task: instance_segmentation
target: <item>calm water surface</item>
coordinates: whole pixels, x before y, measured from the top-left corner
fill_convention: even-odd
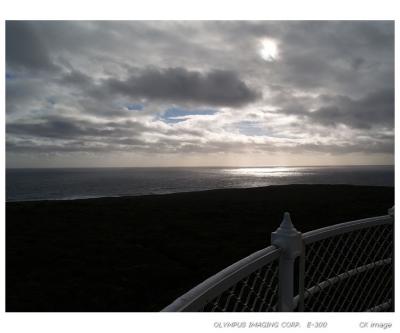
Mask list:
[[[385,186],[394,186],[394,166],[346,166],[341,167],[268,167],[246,168],[77,168],[55,169],[6,169],[6,197],[7,201],[71,199],[101,197],[142,195],[147,194],[160,194],[224,188],[237,188],[256,187],[272,185],[301,184],[343,184]]]

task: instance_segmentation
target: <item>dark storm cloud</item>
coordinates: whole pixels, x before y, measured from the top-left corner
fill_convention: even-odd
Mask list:
[[[30,123],[10,123],[6,125],[6,132],[9,134],[24,136],[38,137],[57,138],[72,138],[77,136],[96,135],[101,135],[102,131],[108,133],[105,131],[94,129],[89,129],[83,126],[75,121],[69,121],[65,119],[47,119],[42,122]]]
[[[95,123],[90,121],[68,117],[53,116],[34,122],[24,122],[8,123],[6,126],[6,133],[10,135],[26,137],[48,138],[59,139],[70,139],[82,137],[104,137],[104,139],[108,141],[108,137],[130,135],[134,134],[135,132],[139,133],[146,131],[146,127],[140,123],[132,121],[127,121],[120,123],[111,122],[103,123]]]
[[[181,102],[187,102],[202,103],[208,105],[231,106],[241,106],[255,101],[259,96],[257,92],[253,90],[232,71],[216,70],[205,73],[195,71],[191,71],[184,68],[169,68],[167,69],[148,69],[144,71],[139,75],[131,77],[124,81],[113,79],[108,80],[105,85],[111,92],[133,97],[143,97],[151,99]]]
[[[49,50],[41,38],[32,22],[26,21],[6,21],[6,59],[7,67],[18,69],[24,69],[36,71],[51,71],[59,69],[52,61]]]

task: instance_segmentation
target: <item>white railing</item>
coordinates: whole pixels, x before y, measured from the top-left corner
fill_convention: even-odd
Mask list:
[[[391,208],[388,215],[347,222],[311,231],[303,234],[295,229],[287,212],[280,226],[271,236],[272,245],[253,254],[239,261],[206,280],[167,306],[163,311],[215,311],[232,312],[241,311],[256,312],[291,311],[393,311],[393,238],[394,208]]]

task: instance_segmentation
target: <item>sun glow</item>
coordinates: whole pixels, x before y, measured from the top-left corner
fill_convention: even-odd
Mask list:
[[[277,44],[274,40],[269,39],[265,39],[261,41],[261,45],[260,54],[263,59],[267,61],[273,61],[277,59],[278,55],[278,51]]]
[[[300,167],[246,167],[242,168],[234,168],[224,169],[223,172],[238,176],[264,177],[273,177],[298,176],[303,175],[309,173],[308,168]]]

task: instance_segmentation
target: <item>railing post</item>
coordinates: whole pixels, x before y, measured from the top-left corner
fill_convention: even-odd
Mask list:
[[[292,223],[289,213],[285,212],[283,220],[278,229],[271,234],[271,243],[276,246],[282,249],[279,265],[279,296],[278,311],[285,312],[290,312],[294,310],[293,294],[294,286],[294,265],[296,258],[302,254],[302,237],[300,232],[296,230]]]

